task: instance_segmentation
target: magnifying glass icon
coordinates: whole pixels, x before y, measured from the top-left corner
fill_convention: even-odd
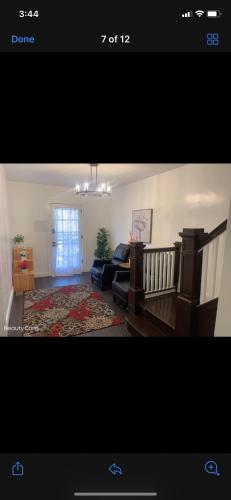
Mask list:
[[[220,474],[218,470],[218,466],[216,462],[212,460],[210,460],[205,463],[205,470],[208,474],[213,475],[219,476]]]

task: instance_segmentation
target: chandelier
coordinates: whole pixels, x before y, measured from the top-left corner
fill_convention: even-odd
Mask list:
[[[76,194],[82,196],[88,196],[88,195],[101,197],[106,196],[110,196],[111,194],[111,189],[109,185],[105,183],[98,184],[98,165],[100,164],[89,164],[90,166],[90,177],[89,182],[85,182],[82,186],[78,184],[76,186]],[[94,170],[94,174],[93,176],[93,172]]]

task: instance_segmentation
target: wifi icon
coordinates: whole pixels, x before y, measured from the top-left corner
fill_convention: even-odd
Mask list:
[[[195,11],[195,13],[198,17],[202,17],[204,13],[204,11],[202,10],[199,10]]]

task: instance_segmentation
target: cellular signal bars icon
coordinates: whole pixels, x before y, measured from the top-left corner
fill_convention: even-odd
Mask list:
[[[189,11],[182,14],[183,19],[184,18],[188,18],[193,17],[193,12],[191,11]]]

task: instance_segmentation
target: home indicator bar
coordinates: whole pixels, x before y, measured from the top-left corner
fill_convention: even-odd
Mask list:
[[[157,492],[108,492],[76,492],[75,491],[74,496],[79,497],[102,497],[100,496],[107,497],[155,497],[158,495]]]

